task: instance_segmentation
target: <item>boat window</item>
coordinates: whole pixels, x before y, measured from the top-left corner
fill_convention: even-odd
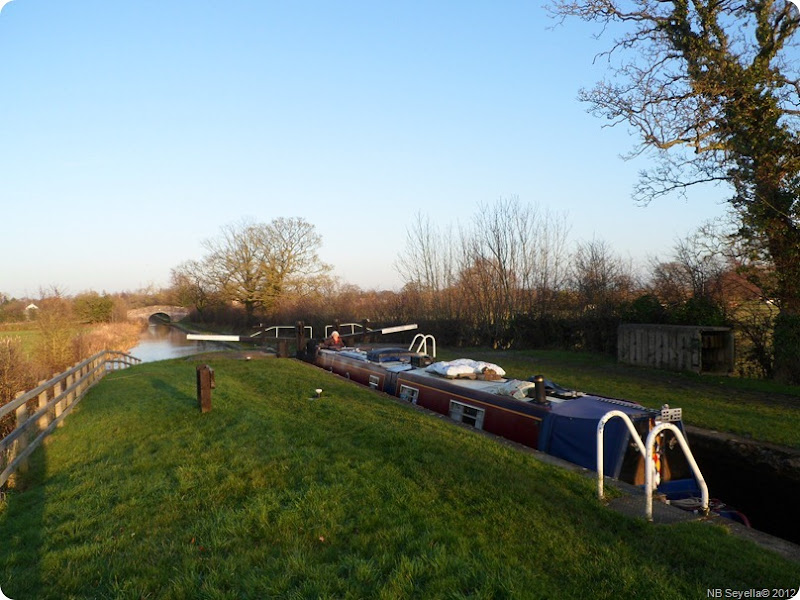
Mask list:
[[[471,426],[477,429],[482,429],[485,414],[485,410],[466,404],[452,400],[450,402],[450,417],[454,420]]]
[[[419,389],[404,385],[400,385],[400,391],[399,398],[406,401],[416,404],[419,393]]]
[[[369,387],[375,389],[377,389],[380,383],[380,377],[376,375],[370,375],[369,378]]]

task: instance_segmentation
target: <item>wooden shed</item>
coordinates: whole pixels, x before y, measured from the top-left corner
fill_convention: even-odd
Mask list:
[[[621,324],[618,329],[617,352],[619,362],[628,364],[673,370],[685,370],[699,373],[730,374],[734,368],[734,337],[732,329],[728,327],[660,325],[650,324]]]

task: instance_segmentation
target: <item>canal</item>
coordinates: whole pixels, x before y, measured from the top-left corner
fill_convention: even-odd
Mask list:
[[[128,352],[144,362],[149,362],[174,358],[195,354],[200,352],[220,350],[226,347],[222,344],[214,342],[192,341],[187,341],[185,332],[171,326],[162,324],[150,324],[142,333],[138,344]]]

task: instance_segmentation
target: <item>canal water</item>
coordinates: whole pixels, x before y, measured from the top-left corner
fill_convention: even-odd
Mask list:
[[[141,334],[138,345],[127,352],[145,362],[149,362],[181,357],[202,352],[219,350],[225,347],[216,342],[186,341],[186,333],[176,328],[161,324],[151,324]]]

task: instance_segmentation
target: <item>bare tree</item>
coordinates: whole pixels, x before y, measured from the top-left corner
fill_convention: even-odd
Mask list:
[[[333,282],[330,273],[333,267],[321,261],[318,253],[323,241],[313,225],[301,218],[277,218],[266,225],[271,241],[271,249],[269,253],[270,269],[274,276],[271,287],[274,292],[276,302],[288,299],[295,302],[311,295],[318,294],[329,288]]]
[[[615,254],[611,246],[605,240],[593,239],[590,241],[578,243],[577,247],[572,259],[572,283],[580,301],[582,309],[603,313],[610,313],[617,304],[628,298],[634,286],[634,278],[631,264]]]
[[[50,373],[60,371],[69,366],[78,358],[73,345],[73,338],[76,330],[71,304],[67,299],[63,298],[58,290],[54,289],[51,296],[42,299],[39,303],[40,309],[37,314],[37,325],[40,335],[37,341],[37,361]]]
[[[722,304],[722,277],[731,267],[726,235],[720,233],[713,222],[704,225],[682,238],[676,239],[670,259],[666,262],[651,261],[651,286],[654,294],[671,304],[680,304],[692,298],[711,300]]]
[[[419,215],[407,232],[406,248],[394,265],[406,282],[405,296],[418,298],[425,316],[467,319],[495,342],[508,335],[509,325],[519,314],[545,314],[557,291],[563,288],[566,279],[568,226],[565,215],[554,213],[534,203],[524,203],[514,196],[491,203],[481,204],[467,225],[459,225],[456,236],[451,228],[443,232],[428,218]]]
[[[179,305],[188,307],[194,306],[198,313],[202,316],[207,308],[212,305],[219,296],[214,282],[210,280],[210,271],[204,263],[196,260],[188,260],[173,268],[170,275],[171,289],[174,299]]]
[[[406,247],[394,262],[394,267],[404,280],[407,292],[418,296],[421,306],[420,316],[431,318],[446,318],[452,316],[452,307],[447,290],[455,284],[455,262],[452,230],[438,228],[427,216],[417,213],[413,222],[406,232]]]
[[[565,284],[567,226],[565,216],[553,213],[534,203],[523,203],[516,196],[499,199],[496,203],[480,205],[469,231],[462,233],[459,262],[459,289],[470,297],[482,324],[496,344],[509,335],[511,322],[520,315],[541,316],[545,314],[554,295]]]
[[[202,262],[207,274],[206,281],[219,291],[226,300],[241,303],[245,308],[248,319],[252,319],[255,309],[260,307],[268,311],[273,309],[281,298],[288,294],[296,296],[308,293],[319,279],[328,275],[332,268],[320,260],[318,255],[321,239],[313,225],[301,218],[279,218],[265,224],[249,221],[223,226],[220,235],[203,243],[208,253]]]

